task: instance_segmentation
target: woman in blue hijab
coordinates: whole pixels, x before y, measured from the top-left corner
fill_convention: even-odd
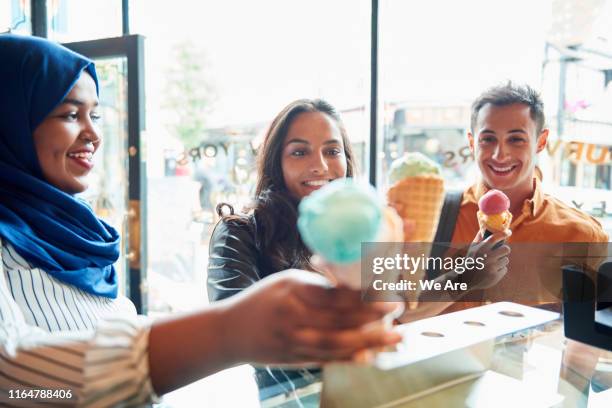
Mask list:
[[[152,323],[135,313],[132,303],[117,292],[117,278],[113,265],[119,254],[117,231],[98,218],[89,207],[74,196],[88,187],[87,176],[94,165],[93,158],[103,139],[98,126],[98,84],[93,62],[55,43],[32,37],[0,35],[0,256],[0,398],[18,398],[23,389],[54,389],[53,398],[41,397],[44,402],[72,400],[75,404],[104,406],[140,404],[224,368],[247,362],[267,364],[347,360],[365,348],[385,346],[399,341],[399,335],[379,329],[366,329],[366,325],[391,311],[395,305],[363,304],[359,292],[330,286],[324,278],[305,271],[285,271],[265,279],[232,298],[187,315]]]
[[[113,298],[117,297],[117,279],[113,265],[119,255],[119,236],[114,229],[97,218],[86,204],[72,196],[87,189],[84,179],[91,169],[91,157],[99,145],[100,140],[96,124],[97,92],[97,78],[93,63],[78,55],[49,42],[37,39],[6,36],[3,40],[2,63],[0,69],[3,90],[0,94],[0,220],[0,236],[32,265],[42,269],[59,280],[73,285],[91,294]],[[89,152],[89,159],[75,156],[76,152]],[[79,98],[66,98],[69,92],[76,93]],[[17,65],[6,61],[21,61]],[[77,111],[79,116],[70,117]]]

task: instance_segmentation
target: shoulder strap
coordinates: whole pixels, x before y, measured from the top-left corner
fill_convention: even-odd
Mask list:
[[[450,191],[446,193],[443,206],[440,217],[437,230],[435,237],[434,242],[450,242],[453,235],[462,199],[462,191]]]
[[[452,239],[462,199],[463,191],[448,191],[445,196],[444,202],[439,220],[438,226],[430,254],[431,257],[442,257],[448,248],[448,244]],[[438,276],[440,271],[432,269],[427,270],[427,278],[432,279]]]

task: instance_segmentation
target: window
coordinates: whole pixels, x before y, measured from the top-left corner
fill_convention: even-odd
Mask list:
[[[255,155],[270,121],[288,102],[300,98],[325,98],[339,109],[348,130],[362,179],[369,178],[369,141],[371,0],[310,1],[284,0],[247,1],[177,0],[170,3],[130,0],[130,31],[146,36],[145,55],[146,117],[145,152],[148,220],[148,282],[150,310],[162,311],[193,309],[207,300],[205,290],[208,241],[217,220],[215,204],[226,201],[240,211],[253,197]],[[383,190],[390,163],[406,151],[421,151],[441,164],[447,189],[462,189],[476,180],[478,172],[467,144],[471,102],[484,88],[510,80],[528,84],[542,92],[551,133],[547,149],[538,156],[546,191],[598,218],[612,232],[611,154],[609,113],[612,107],[612,28],[612,1],[596,0],[489,1],[477,0],[466,3],[444,0],[415,3],[399,0],[380,0],[379,7],[378,111],[378,187]],[[121,36],[121,0],[91,1],[48,0],[49,37],[62,41]],[[0,7],[0,18],[13,24],[24,12],[27,18],[30,2],[12,0]]]
[[[542,93],[550,135],[548,148],[538,156],[545,190],[573,206],[578,205],[601,221],[608,232],[612,232],[612,216],[606,210],[612,205],[610,191],[610,153],[612,126],[609,113],[612,108],[612,47],[612,2],[563,0],[494,2],[483,0],[456,2],[443,0],[415,3],[395,0],[380,1],[380,99],[384,108],[382,155],[382,183],[390,162],[404,151],[421,151],[442,165],[447,189],[462,189],[476,180],[477,170],[468,148],[466,135],[470,125],[470,105],[477,95],[489,87],[509,81],[528,84]]]
[[[380,99],[384,104],[387,118],[394,118],[393,122],[386,121],[382,148],[384,155],[382,176],[386,173],[395,151],[408,147],[426,154],[442,165],[447,188],[462,188],[473,181],[475,174],[473,161],[466,148],[470,119],[470,104],[479,93],[488,87],[510,79],[539,86],[546,32],[545,23],[550,13],[550,2],[494,2],[479,0],[466,3],[441,0],[422,2],[416,7],[414,3],[394,0],[380,1]],[[520,29],[499,29],[500,16],[504,16],[504,21],[520,21]],[[418,139],[406,146],[406,140]]]
[[[61,42],[81,41],[122,36],[122,0],[47,0],[47,13],[49,38]]]
[[[1,2],[0,3],[0,32],[4,32],[10,29],[14,33],[27,35],[31,33],[31,22],[30,1],[24,0],[6,0]]]
[[[131,31],[147,36],[145,58],[147,107],[148,217],[155,226],[149,227],[149,308],[161,311],[189,309],[207,301],[205,288],[208,242],[217,219],[214,209],[218,202],[228,202],[239,210],[251,200],[255,180],[254,161],[256,151],[271,120],[287,103],[300,98],[325,98],[340,111],[355,149],[362,176],[367,179],[369,123],[370,0],[316,1],[195,1],[178,0],[171,3],[140,0],[131,2]]]

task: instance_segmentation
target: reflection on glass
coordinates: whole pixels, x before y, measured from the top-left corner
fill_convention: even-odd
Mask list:
[[[115,266],[120,278],[120,291],[124,291],[125,285],[126,266],[125,255],[125,244],[127,237],[127,208],[128,198],[127,189],[128,185],[127,136],[127,66],[125,58],[108,59],[96,60],[96,69],[99,81],[100,101],[99,109],[102,119],[102,132],[103,142],[95,156],[96,164],[92,172],[90,187],[82,196],[88,201],[98,216],[102,218],[119,231],[124,243],[121,247],[121,257]]]
[[[559,198],[586,211],[600,220],[609,233],[612,226],[610,212],[612,197],[610,190],[610,135],[612,123],[609,119],[609,112],[612,107],[612,88],[610,84],[612,64],[612,49],[603,39],[612,38],[610,30],[601,24],[612,24],[612,5],[608,2],[598,2],[597,15],[586,15],[574,6],[572,18],[567,17],[569,26],[575,28],[570,39],[562,37],[547,44],[543,72],[544,93],[551,130],[547,151],[550,163],[549,172],[556,186],[562,186],[556,190]],[[575,22],[580,18],[588,18],[593,27],[593,33],[583,32]]]

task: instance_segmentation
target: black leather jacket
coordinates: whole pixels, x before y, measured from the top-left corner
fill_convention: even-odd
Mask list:
[[[215,301],[227,298],[269,275],[278,271],[273,269],[261,252],[257,240],[257,226],[253,214],[239,219],[221,220],[216,226],[212,234],[209,247],[208,277],[207,284],[209,301]]]
[[[209,256],[207,286],[209,299],[211,302],[227,298],[238,293],[259,280],[279,271],[274,269],[260,250],[257,238],[257,224],[254,216],[250,215],[239,219],[221,220],[216,226],[212,234],[209,246]],[[271,387],[287,380],[300,381],[317,375],[320,370],[289,370],[257,368],[255,375],[259,388]]]

